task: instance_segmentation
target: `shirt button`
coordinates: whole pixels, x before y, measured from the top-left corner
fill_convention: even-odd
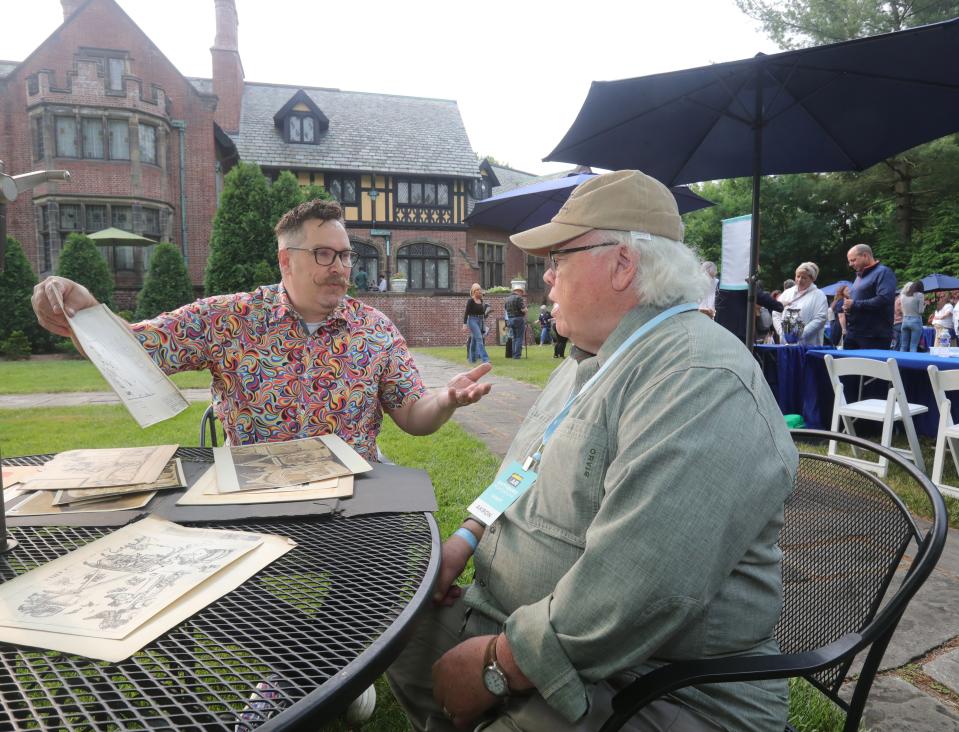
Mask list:
[[[481,579],[476,579],[476,584],[480,587],[485,587],[486,583]]]
[[[495,525],[491,525],[493,526],[488,527],[488,530],[491,535],[496,533],[496,529]]]

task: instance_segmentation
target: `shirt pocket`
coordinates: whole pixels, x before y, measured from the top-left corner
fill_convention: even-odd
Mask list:
[[[581,548],[585,547],[586,533],[598,510],[602,500],[608,449],[607,433],[605,427],[581,419],[566,417],[552,436],[545,451],[536,482],[527,494],[528,498],[524,503],[525,519],[529,525],[552,537]]]

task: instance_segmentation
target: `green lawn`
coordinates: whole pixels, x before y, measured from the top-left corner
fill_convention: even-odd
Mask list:
[[[563,362],[553,357],[553,345],[544,346],[530,345],[524,351],[524,357],[520,359],[505,358],[504,346],[487,344],[487,349],[493,369],[493,373],[498,376],[505,376],[541,387],[545,385],[550,374]],[[464,347],[433,347],[413,349],[413,354],[422,353],[458,364],[462,364],[466,369],[469,365]],[[568,345],[567,356],[572,348]]]
[[[10,361],[0,360],[0,394],[22,394],[38,392],[60,393],[65,392],[110,391],[110,387],[92,364],[84,359],[63,359]],[[170,378],[181,388],[203,388],[210,386],[211,378],[208,371],[177,373]]]

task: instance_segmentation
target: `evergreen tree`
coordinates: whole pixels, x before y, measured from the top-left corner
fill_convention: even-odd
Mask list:
[[[273,183],[270,188],[271,212],[270,225],[272,229],[284,214],[306,200],[296,177],[289,171],[283,171]]]
[[[38,281],[19,243],[14,237],[7,236],[6,243],[5,268],[0,272],[0,312],[3,316],[0,320],[0,342],[6,341],[13,333],[19,331],[28,338],[32,352],[47,350],[52,344],[52,336],[39,325],[31,305],[32,290]]]
[[[215,216],[205,279],[205,291],[209,295],[248,291],[268,282],[257,281],[253,273],[278,272],[275,238],[270,224],[272,211],[269,184],[257,164],[240,162],[226,176],[218,210]],[[271,268],[267,271],[257,265],[264,262]]]
[[[143,288],[139,294],[137,307],[134,316],[136,320],[149,319],[161,313],[171,311],[194,300],[195,296],[185,262],[180,252],[174,244],[164,242],[157,245],[151,257],[149,269]]]
[[[68,236],[64,247],[60,255],[57,271],[58,275],[75,281],[85,286],[98,301],[112,308],[113,302],[114,280],[110,267],[92,240],[83,234],[73,233]]]

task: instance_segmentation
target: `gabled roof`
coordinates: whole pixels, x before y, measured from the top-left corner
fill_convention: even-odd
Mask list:
[[[491,168],[499,182],[499,185],[494,187],[492,191],[494,195],[528,183],[536,180],[537,176],[534,174],[514,169],[506,166],[491,164]]]
[[[475,178],[479,176],[478,161],[469,141],[456,101],[296,86],[247,82],[244,88],[239,133],[232,135],[241,159],[256,162],[263,167],[396,173]],[[299,91],[329,119],[329,127],[316,144],[286,143],[274,123],[274,117]]]
[[[274,116],[274,125],[281,130],[288,115],[298,104],[303,104],[318,118],[319,124],[319,128],[317,132],[325,131],[329,126],[329,120],[323,112],[303,89],[299,89],[289,100]]]

